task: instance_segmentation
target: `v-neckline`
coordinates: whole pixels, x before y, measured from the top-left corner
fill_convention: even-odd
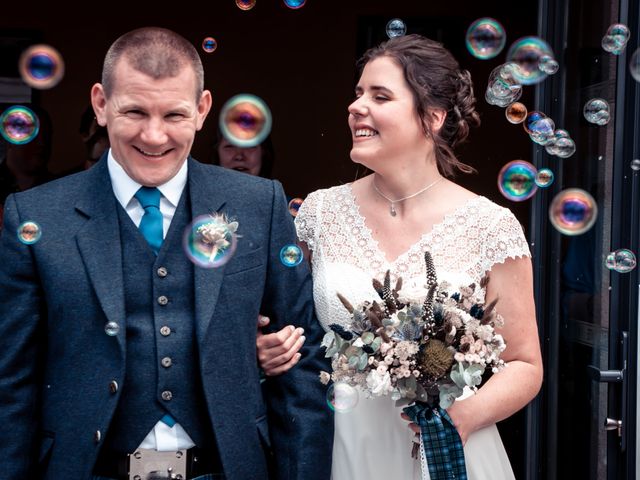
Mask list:
[[[354,210],[354,214],[359,218],[362,225],[363,234],[367,243],[371,245],[371,248],[383,263],[389,267],[393,267],[398,264],[401,259],[410,255],[416,247],[420,245],[435,234],[434,233],[446,227],[450,220],[459,214],[459,212],[470,207],[470,206],[484,197],[480,195],[476,195],[470,198],[451,211],[445,214],[439,222],[433,224],[430,230],[419,236],[417,240],[401,253],[392,261],[388,259],[385,252],[380,248],[378,240],[374,237],[373,232],[366,222],[366,218],[360,213],[360,206],[357,202],[351,183],[346,185],[348,189],[350,201]]]

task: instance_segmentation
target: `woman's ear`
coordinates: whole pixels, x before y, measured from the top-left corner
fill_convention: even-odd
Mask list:
[[[430,123],[430,129],[434,134],[439,132],[443,125],[446,119],[447,114],[445,110],[441,109],[431,109],[427,111],[425,121]]]

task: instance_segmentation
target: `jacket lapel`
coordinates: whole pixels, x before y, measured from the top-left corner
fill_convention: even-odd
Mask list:
[[[76,210],[88,218],[86,223],[76,236],[77,245],[100,304],[109,322],[116,322],[120,328],[117,337],[122,353],[125,346],[125,310],[121,243],[117,209],[117,201],[113,193],[105,155],[88,173],[87,189],[76,205]]]
[[[224,195],[225,186],[220,184],[218,179],[212,171],[193,159],[189,157],[188,172],[188,177],[192,219],[205,215],[223,211],[225,203]],[[195,273],[194,278],[196,325],[196,332],[199,343],[204,341],[206,332],[211,321],[224,274],[224,267],[214,268],[205,268],[194,266]]]

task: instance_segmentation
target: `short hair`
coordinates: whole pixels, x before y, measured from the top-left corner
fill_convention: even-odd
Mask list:
[[[474,172],[473,168],[459,161],[452,150],[467,138],[471,126],[478,126],[480,122],[479,114],[475,110],[475,98],[470,73],[466,70],[460,70],[459,65],[453,56],[442,44],[416,34],[392,38],[376,47],[367,50],[358,63],[360,74],[367,63],[377,58],[385,56],[394,59],[403,70],[405,79],[413,93],[414,101],[419,118],[425,119],[429,109],[443,109],[446,113],[446,119],[439,132],[432,132],[428,122],[423,122],[423,127],[426,135],[433,139],[438,167],[441,173],[446,176],[453,176],[456,170],[466,173]]]
[[[185,66],[191,66],[196,76],[196,103],[200,100],[204,87],[204,71],[200,57],[195,47],[182,36],[170,30],[158,27],[144,27],[126,33],[119,37],[110,47],[105,57],[102,74],[102,85],[107,98],[112,94],[114,83],[114,72],[119,60],[124,56],[134,69],[155,79],[162,79],[177,76]]]

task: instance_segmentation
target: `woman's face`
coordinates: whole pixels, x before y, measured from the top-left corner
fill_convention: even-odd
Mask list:
[[[262,150],[261,146],[245,148],[233,145],[223,138],[218,147],[218,153],[220,161],[220,165],[225,168],[232,169],[253,175],[258,177],[262,164],[261,155],[262,157]]]
[[[391,57],[383,56],[372,60],[365,66],[356,89],[356,99],[348,108],[349,114],[348,121],[351,131],[353,144],[350,156],[354,162],[360,163],[375,171],[381,166],[380,162],[389,163],[396,158],[409,159],[420,153],[420,158],[424,158],[423,153],[429,144],[424,132],[421,121],[416,110],[412,91],[405,79],[402,68]]]

